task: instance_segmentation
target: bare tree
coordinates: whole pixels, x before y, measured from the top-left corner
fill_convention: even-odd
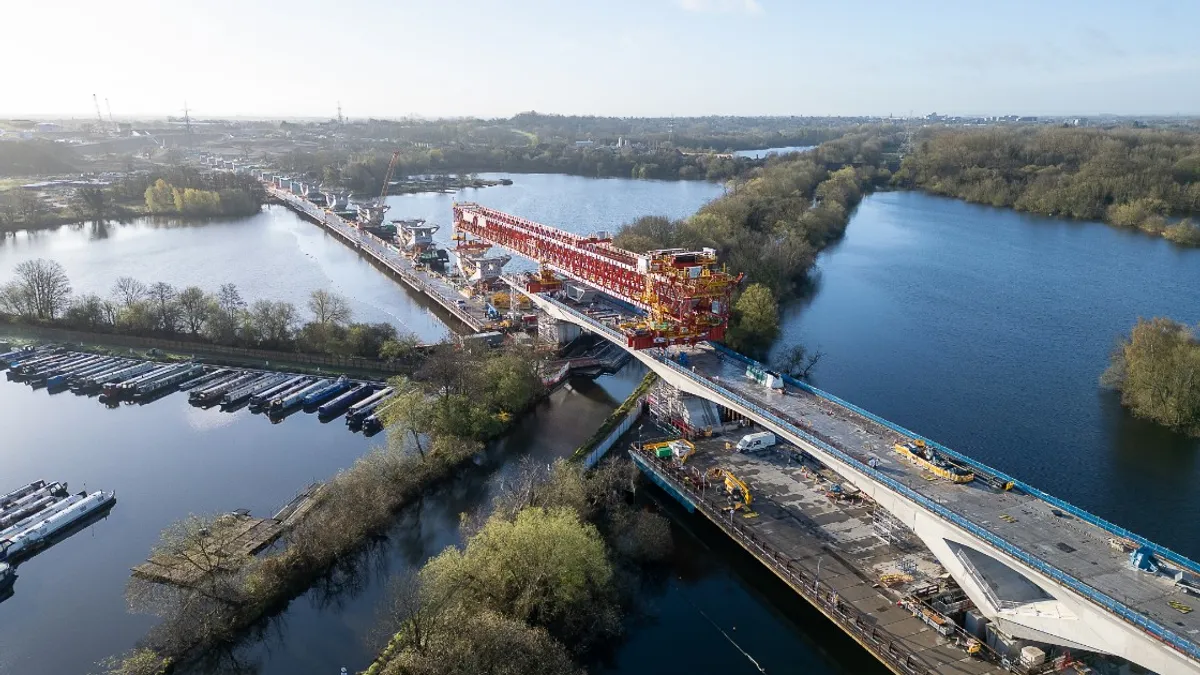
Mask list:
[[[217,297],[217,304],[222,313],[230,323],[236,325],[240,313],[244,308],[246,304],[235,284],[228,283],[222,285],[219,289]]]
[[[259,300],[252,304],[249,312],[252,325],[260,340],[277,346],[290,341],[297,322],[297,313],[293,304],[286,302],[274,302],[266,300]]]
[[[211,312],[213,301],[200,287],[191,286],[182,290],[178,296],[178,305],[180,310],[182,325],[192,336],[200,333]]]
[[[178,293],[174,287],[167,283],[159,281],[151,285],[147,292],[158,328],[167,333],[173,333],[177,330],[181,313],[177,300]]]
[[[58,262],[41,258],[22,262],[15,267],[16,281],[27,304],[28,313],[40,319],[53,319],[67,307],[71,292],[71,285],[63,267]]]
[[[323,290],[314,290],[311,295],[307,306],[313,314],[316,322],[323,325],[343,325],[349,322],[353,316],[347,299],[340,295]]]
[[[113,287],[112,294],[114,298],[119,302],[122,308],[127,308],[144,299],[148,292],[146,285],[133,277],[123,276],[116,280]]]
[[[819,348],[811,354],[801,345],[794,345],[777,360],[774,368],[796,379],[807,380],[811,376],[812,372],[825,355]]]

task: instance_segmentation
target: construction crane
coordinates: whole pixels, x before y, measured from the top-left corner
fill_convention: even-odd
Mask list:
[[[395,169],[401,153],[398,150],[393,152],[387,168],[379,197],[375,206],[386,209],[385,201],[390,183],[394,175]]]
[[[93,93],[93,100],[99,126],[102,128],[104,127],[103,119],[98,101],[97,95]]]
[[[111,127],[115,130],[118,128],[113,118],[110,104],[107,96],[105,101],[109,119]]]
[[[389,186],[401,153],[397,150],[393,153],[388,165],[379,195],[373,204],[362,204],[357,207],[359,225],[369,227],[379,227],[383,225],[384,216],[389,208],[385,202]]]
[[[717,263],[715,249],[690,250],[678,248],[636,253],[613,246],[609,233],[601,232],[586,236],[564,231],[472,203],[454,204],[455,241],[469,247],[468,235],[536,261],[542,265],[542,278],[525,289],[530,292],[544,292],[547,271],[590,285],[644,312],[644,316],[631,318],[619,325],[629,348],[640,349],[723,339],[728,324],[731,296],[742,275],[733,276]]]

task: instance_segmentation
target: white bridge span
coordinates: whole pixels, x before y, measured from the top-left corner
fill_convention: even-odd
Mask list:
[[[922,479],[920,470],[890,451],[892,439],[921,437],[832,396],[802,385],[786,397],[744,379],[746,357],[705,346],[691,352],[688,368],[665,358],[659,349],[632,351],[633,355],[676,388],[731,409],[802,448],[847,479],[916,533],[981,611],[1007,633],[1020,638],[1118,656],[1162,675],[1194,675],[1200,672],[1200,612],[1185,614],[1170,606],[1171,601],[1189,601],[1184,589],[1172,576],[1137,571],[1128,564],[1128,554],[1112,549],[1110,539],[1146,547],[1166,566],[1194,581],[1200,565],[1016,480],[1018,489],[1005,493],[978,481],[964,485]],[[555,319],[574,323],[625,348],[625,336],[574,308],[542,294],[528,293],[515,281],[510,284]],[[956,460],[972,464],[982,473],[1011,478],[927,440]]]

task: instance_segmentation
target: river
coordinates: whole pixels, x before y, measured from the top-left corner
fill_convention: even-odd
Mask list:
[[[892,192],[869,195],[854,213],[843,240],[820,256],[818,286],[811,298],[786,309],[777,351],[796,341],[826,353],[815,372],[815,385],[1020,478],[1053,494],[1196,559],[1200,557],[1200,529],[1185,524],[1200,522],[1200,442],[1136,419],[1119,405],[1118,396],[1097,386],[1115,341],[1141,317],[1167,316],[1194,326],[1200,319],[1200,250],[1178,248],[1163,240],[1094,223],[1045,218],[916,193]]]

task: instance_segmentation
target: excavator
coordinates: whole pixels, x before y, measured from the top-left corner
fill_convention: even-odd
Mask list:
[[[752,513],[751,506],[753,499],[750,489],[745,482],[735,476],[727,470],[719,468],[713,468],[708,471],[707,476],[710,480],[723,480],[727,492],[734,500],[734,510]]]

